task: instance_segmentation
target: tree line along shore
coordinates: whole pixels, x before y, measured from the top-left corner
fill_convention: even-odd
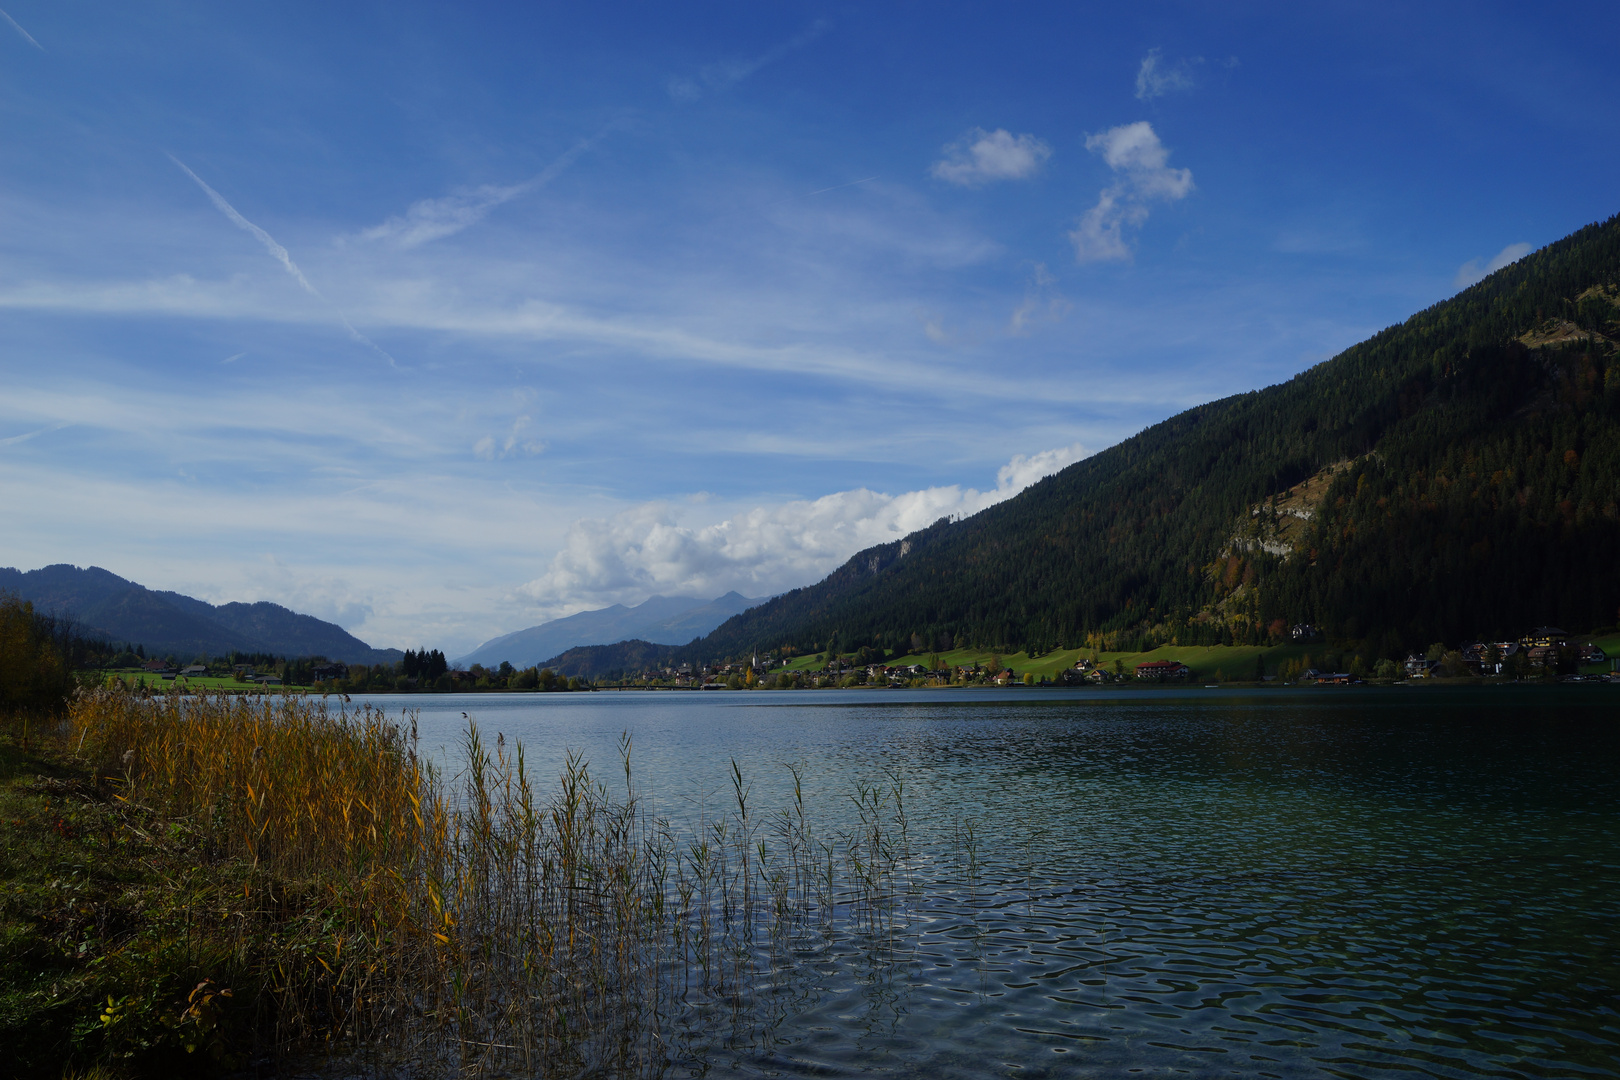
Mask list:
[[[1062,686],[1154,682],[1292,684],[1317,681],[1395,682],[1419,678],[1450,682],[1487,679],[1522,681],[1607,676],[1620,652],[1620,631],[1610,626],[1583,636],[1543,627],[1511,642],[1436,643],[1400,658],[1377,655],[1362,642],[1323,642],[1313,627],[1295,627],[1312,640],[1246,645],[1187,645],[1132,642],[1140,648],[1069,648],[1040,652],[967,647],[925,652],[869,646],[794,656],[793,651],[703,663],[672,663],[618,671],[567,670],[563,665],[452,668],[441,650],[409,650],[398,663],[344,664],[317,657],[292,658],[234,653],[221,657],[148,657],[140,645],[116,645],[86,637],[70,622],[36,612],[29,603],[0,596],[0,700],[33,708],[63,699],[75,685],[218,693],[308,692],[330,694],[462,693],[495,691],[564,692],[603,688],[720,689],[917,688],[984,685]]]
[[[1354,650],[1321,643],[1279,646],[1162,646],[1146,651],[1057,650],[1041,656],[972,649],[878,658],[872,650],[829,657],[822,653],[781,662],[757,661],[691,666],[596,677],[563,676],[549,668],[482,667],[444,672],[430,680],[401,675],[397,665],[263,665],[286,674],[248,673],[214,666],[202,671],[136,669],[79,671],[79,682],[136,689],[221,693],[297,692],[348,695],[364,694],[582,691],[596,689],[698,689],[757,690],[1003,686],[1057,687],[1175,683],[1282,685],[1323,682],[1391,683],[1421,679],[1441,683],[1601,679],[1613,673],[1611,656],[1620,655],[1620,634],[1581,638],[1577,644],[1537,648],[1510,643],[1475,643],[1453,648],[1439,642],[1400,661],[1385,658],[1370,663]]]

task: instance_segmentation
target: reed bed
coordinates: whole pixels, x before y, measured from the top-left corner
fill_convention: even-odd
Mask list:
[[[469,720],[463,770],[448,779],[418,757],[415,730],[369,707],[344,711],[316,698],[150,695],[103,689],[79,696],[70,712],[71,735],[126,802],[158,810],[201,834],[208,848],[243,870],[241,888],[261,895],[264,911],[298,904],[311,931],[281,955],[253,1001],[233,1001],[231,1009],[254,1009],[256,1037],[280,1053],[320,1045],[413,1075],[653,1076],[768,1037],[773,1024],[815,990],[815,964],[837,951],[882,962],[903,938],[919,886],[904,785],[897,774],[853,792],[853,825],[822,832],[810,818],[797,769],[789,805],[762,811],[734,761],[729,806],[680,829],[653,813],[637,788],[628,736],[611,777],[594,773],[578,755],[569,755],[553,790],[535,791],[521,749],[498,735],[491,745]],[[264,930],[245,917],[239,931],[245,940]]]

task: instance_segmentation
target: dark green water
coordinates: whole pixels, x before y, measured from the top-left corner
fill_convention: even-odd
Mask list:
[[[453,746],[463,710],[528,746],[542,777],[573,747],[610,766],[620,731],[632,732],[640,782],[674,818],[722,801],[730,759],[740,762],[765,808],[785,800],[785,761],[802,763],[816,812],[837,821],[855,784],[900,775],[922,849],[945,851],[962,820],[976,823],[981,876],[971,894],[946,856],[916,869],[923,888],[904,932],[881,958],[853,947],[806,959],[813,974],[776,1002],[776,1021],[760,1036],[706,1062],[707,1075],[1021,1077],[1141,1076],[1574,1077],[1620,1074],[1620,687],[1442,692],[1407,690],[1085,693],[618,694],[435,698],[421,717],[424,744]]]

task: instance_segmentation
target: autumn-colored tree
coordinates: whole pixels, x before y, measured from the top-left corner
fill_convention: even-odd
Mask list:
[[[32,604],[12,596],[0,597],[0,709],[6,712],[27,711],[53,711],[65,705],[71,682],[71,671],[51,635],[55,621],[34,611]]]

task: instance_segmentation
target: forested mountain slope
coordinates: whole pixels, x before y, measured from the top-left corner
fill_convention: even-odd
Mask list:
[[[1620,217],[1582,230],[1280,385],[1195,407],[1066,469],[996,507],[862,552],[822,582],[784,595],[728,621],[681,655],[700,660],[786,646],[803,651],[867,644],[905,650],[964,643],[1045,648],[1086,643],[1264,641],[1292,622],[1309,621],[1380,656],[1436,640],[1510,634],[1543,622],[1580,630],[1615,624],[1620,584],[1620,377],[1614,340],[1620,337]],[[1238,541],[1271,498],[1339,463],[1293,552],[1278,555]]]

